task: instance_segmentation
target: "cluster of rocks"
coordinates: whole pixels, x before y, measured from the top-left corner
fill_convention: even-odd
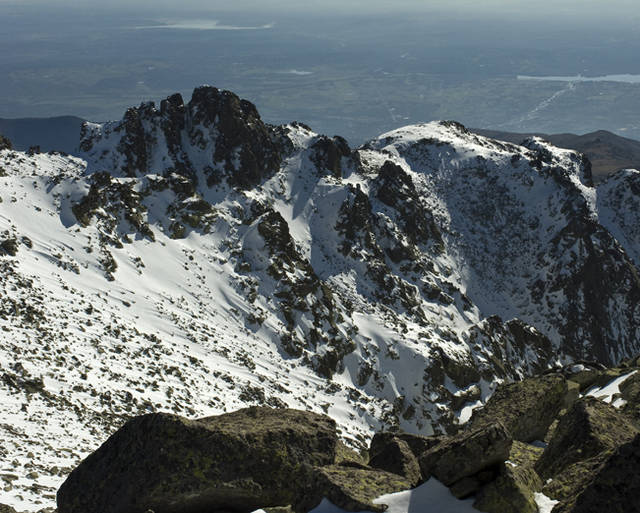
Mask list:
[[[640,375],[632,365],[609,370],[583,364],[569,368],[500,387],[485,406],[475,411],[470,422],[454,435],[421,436],[402,432],[384,432],[374,435],[367,455],[355,453],[339,441],[335,421],[327,416],[294,410],[253,407],[220,416],[191,420],[169,414],[149,414],[130,420],[72,472],[58,492],[58,513],[146,513],[173,513],[209,511],[251,512],[261,507],[273,512],[308,512],[325,498],[344,510],[382,512],[387,506],[371,502],[381,495],[413,488],[433,477],[450,488],[452,494],[460,499],[475,496],[475,508],[490,513],[537,513],[536,492],[557,501],[553,513],[581,513],[601,511],[639,511],[637,501],[640,479],[636,471],[640,458]],[[584,392],[624,376],[618,396],[599,398]]]

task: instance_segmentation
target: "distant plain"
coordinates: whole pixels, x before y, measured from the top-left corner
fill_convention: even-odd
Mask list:
[[[135,10],[32,6],[0,3],[0,70],[0,118],[42,117],[72,115],[97,121],[120,118],[127,107],[149,100],[158,100],[177,91],[188,97],[195,86],[206,83],[231,90],[255,103],[265,120],[274,123],[302,120],[318,132],[343,135],[354,145],[398,126],[437,119],[454,119],[468,126],[515,132],[584,133],[602,129],[640,140],[640,83],[585,80],[580,77],[640,74],[640,42],[633,24],[610,26],[582,20],[568,25],[561,19],[545,19],[530,12],[525,16],[468,15],[446,11],[389,14],[360,12],[308,16],[283,10],[244,12],[173,12],[165,9]],[[554,77],[558,80],[518,80],[518,76]],[[573,76],[575,81],[559,80]]]

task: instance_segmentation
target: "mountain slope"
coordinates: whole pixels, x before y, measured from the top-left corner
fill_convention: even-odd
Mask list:
[[[354,151],[340,137],[327,138],[298,123],[277,127],[263,124],[254,106],[225,91],[201,86],[186,105],[179,95],[128,110],[121,122],[84,125],[81,158],[0,151],[0,228],[2,307],[0,339],[3,457],[2,472],[11,505],[33,510],[52,503],[54,490],[69,470],[130,415],[159,410],[201,417],[256,403],[324,411],[337,419],[345,439],[362,446],[373,431],[393,426],[425,434],[456,429],[502,380],[515,380],[576,359],[595,359],[609,364],[638,352],[638,242],[625,206],[638,195],[621,185],[592,186],[588,163],[579,155],[532,138],[522,147],[474,135],[455,122],[411,126],[385,134]]]

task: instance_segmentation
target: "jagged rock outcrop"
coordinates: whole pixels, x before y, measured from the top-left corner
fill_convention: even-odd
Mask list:
[[[352,157],[352,152],[346,140],[338,135],[332,138],[321,136],[310,146],[310,159],[316,166],[319,172],[327,171],[337,178],[341,178],[343,174],[343,159]]]
[[[233,186],[245,189],[258,185],[261,181],[276,173],[282,160],[281,148],[274,130],[263,123],[254,105],[230,92],[206,85],[195,89],[189,103],[185,105],[181,95],[175,94],[162,101],[158,111],[153,102],[143,103],[139,107],[128,109],[122,121],[103,125],[87,123],[83,126],[80,148],[99,167],[129,177],[151,174],[179,174],[197,181],[205,181],[210,187],[225,179]]]

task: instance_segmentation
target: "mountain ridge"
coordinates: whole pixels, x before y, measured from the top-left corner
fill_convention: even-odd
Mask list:
[[[203,416],[253,404],[294,407],[328,413],[339,421],[344,439],[363,447],[372,432],[393,427],[425,434],[455,430],[488,398],[499,382],[517,380],[575,360],[592,359],[611,364],[639,353],[638,235],[628,203],[639,201],[638,171],[620,172],[595,189],[585,157],[534,138],[520,146],[476,136],[456,122],[436,122],[397,129],[352,150],[342,138],[317,135],[300,122],[276,127],[263,123],[254,106],[231,93],[203,85],[187,105],[179,95],[128,110],[120,122],[84,125],[81,157],[1,150],[0,228],[3,239],[1,286],[6,299],[0,334],[4,379],[0,386],[7,423],[0,426],[17,473],[38,475],[13,481],[9,492],[16,506],[50,500],[51,489],[77,460],[131,415],[158,410]]]

